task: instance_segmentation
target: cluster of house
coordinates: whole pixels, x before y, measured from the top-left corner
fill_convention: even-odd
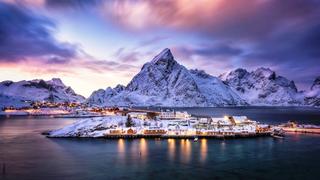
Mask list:
[[[122,127],[116,126],[112,129],[109,130],[108,134],[132,134],[155,135],[185,135],[211,136],[216,136],[223,135],[221,136],[234,135],[243,135],[243,134],[247,135],[267,132],[270,131],[270,127],[266,125],[261,125],[255,121],[249,119],[245,116],[225,116],[220,118],[212,117],[201,118],[193,117],[186,112],[174,111],[161,111],[156,117],[157,121],[151,120],[147,113],[143,112],[132,112],[127,114],[131,116],[130,117],[138,119],[143,120],[151,123],[146,123],[142,126],[132,127]]]

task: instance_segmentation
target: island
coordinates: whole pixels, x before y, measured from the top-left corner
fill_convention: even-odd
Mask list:
[[[186,112],[167,110],[158,112],[154,111],[134,110],[118,110],[111,114],[100,117],[87,118],[79,120],[72,124],[57,130],[51,130],[44,133],[47,137],[53,138],[62,137],[80,137],[103,138],[175,138],[226,138],[247,137],[270,136],[273,130],[271,125],[261,124],[256,121],[248,119],[246,116],[235,116],[213,117],[195,117]]]

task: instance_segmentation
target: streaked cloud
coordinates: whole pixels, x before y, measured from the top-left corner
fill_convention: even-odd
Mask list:
[[[13,5],[0,2],[0,61],[13,62],[21,61],[29,58],[33,57],[37,59],[44,59],[49,62],[52,60],[56,62],[62,63],[76,56],[76,48],[72,44],[60,42],[56,41],[54,37],[50,34],[54,31],[55,25],[51,20],[43,16],[33,14],[33,12],[25,8]]]

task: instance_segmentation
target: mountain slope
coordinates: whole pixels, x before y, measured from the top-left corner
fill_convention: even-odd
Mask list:
[[[307,105],[316,106],[320,106],[320,76],[318,76],[314,81],[309,91],[305,92],[305,102]]]
[[[4,81],[0,83],[0,93],[3,97],[7,97],[23,101],[38,101],[61,102],[84,102],[85,98],[75,93],[71,87],[65,86],[61,80],[57,78],[53,78],[52,80],[47,81],[36,79],[37,80],[25,81],[25,80],[17,82],[9,81]]]
[[[297,89],[293,81],[289,81],[289,80],[281,76],[277,76],[275,72],[267,68],[259,68],[254,71],[250,72],[244,69],[237,69],[229,73],[221,75],[220,78],[236,92],[237,92],[239,96],[246,100],[249,104],[254,105],[272,105],[278,106],[303,105],[303,94],[297,91]]]
[[[169,49],[164,49],[161,53],[156,56],[153,60],[143,65],[141,71],[136,75],[133,78],[126,87],[112,89],[110,87],[105,90],[94,91],[87,101],[89,105],[106,106],[114,106],[112,105],[125,106],[177,106],[185,107],[192,106],[214,106],[237,105],[242,105],[247,104],[243,100],[219,79],[203,72],[204,71],[190,70],[190,71],[176,61]]]

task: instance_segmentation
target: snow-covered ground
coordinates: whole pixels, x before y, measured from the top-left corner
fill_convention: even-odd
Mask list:
[[[72,124],[57,130],[52,130],[54,131],[49,132],[49,137],[99,137],[103,136],[106,132],[114,127],[119,126],[124,126],[127,117],[125,116],[106,116],[104,117],[87,118],[77,121]],[[133,119],[137,128],[141,127],[142,121],[143,120]]]

